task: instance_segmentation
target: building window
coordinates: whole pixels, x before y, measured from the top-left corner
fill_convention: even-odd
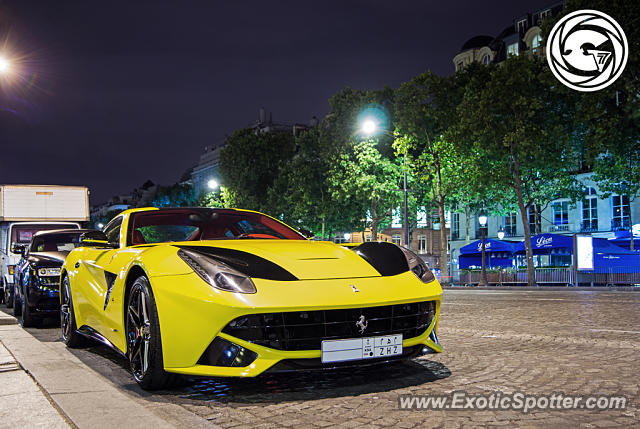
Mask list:
[[[452,240],[456,240],[459,238],[460,234],[459,235],[460,227],[460,214],[458,213],[453,213],[452,222],[451,234],[451,238]]]
[[[630,203],[628,195],[619,196],[621,195],[615,195],[611,197],[612,211],[612,230],[629,229],[630,225]]]
[[[550,14],[551,16],[551,9],[550,11],[549,9],[542,12],[540,12],[539,17],[539,26]]]
[[[394,228],[398,228],[402,227],[402,220],[401,209],[397,208],[393,210],[391,227]]]
[[[427,253],[427,239],[426,235],[419,235],[418,238],[418,252],[419,254],[423,254]]]
[[[525,33],[527,28],[527,20],[525,19],[517,22],[517,30],[521,35]]]
[[[582,211],[582,218],[581,231],[586,232],[594,232],[598,231],[597,199],[597,195],[595,189],[589,187],[586,191],[586,195],[582,203],[583,210]]]
[[[401,235],[399,234],[393,234],[392,236],[392,240],[393,244],[395,244],[399,246],[401,245]]]
[[[541,230],[541,211],[538,205],[533,204],[529,207],[528,212],[528,219],[530,231],[531,234],[534,235],[540,234]]]
[[[463,62],[458,62],[456,66],[456,71],[462,70],[463,68]]]
[[[506,237],[512,237],[517,235],[517,228],[516,224],[517,220],[517,212],[512,212],[505,216],[504,221],[504,232]]]
[[[417,227],[420,228],[426,228],[427,226],[427,213],[426,208],[423,207],[418,210],[417,215]]]
[[[538,53],[538,52],[542,46],[542,38],[540,34],[538,34],[533,37],[531,46],[533,54],[534,53]]]
[[[513,56],[517,56],[519,53],[518,42],[517,42],[507,46],[507,57]]]
[[[483,61],[482,59],[484,65],[489,65],[491,62],[491,58],[489,54],[485,54],[483,57]]]
[[[554,230],[559,231],[564,231],[568,230],[568,201],[564,201],[558,202],[552,204],[553,216],[553,220]]]

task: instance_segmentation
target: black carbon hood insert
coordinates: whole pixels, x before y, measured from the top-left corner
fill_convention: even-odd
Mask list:
[[[405,272],[409,270],[407,260],[402,250],[394,244],[386,242],[365,242],[359,246],[352,248],[354,252],[364,259],[383,276],[394,276]]]
[[[177,247],[199,253],[210,257],[229,266],[241,273],[251,278],[256,278],[279,281],[295,281],[299,279],[282,267],[266,259],[250,253],[233,249],[205,246],[175,246]]]

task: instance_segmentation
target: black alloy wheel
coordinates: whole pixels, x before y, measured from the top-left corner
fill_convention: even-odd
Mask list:
[[[133,377],[142,388],[150,390],[163,388],[175,382],[176,377],[165,372],[163,368],[162,349],[158,316],[154,298],[148,279],[144,276],[140,276],[134,282],[129,292],[126,309],[126,328],[127,352]]]
[[[61,331],[62,339],[66,346],[72,348],[80,347],[87,344],[87,339],[76,331],[77,329],[69,280],[67,276],[65,275],[62,280],[60,289],[61,305],[60,311]]]
[[[26,286],[23,286],[22,291],[22,297],[19,307],[17,300],[15,304],[14,312],[18,312],[18,306],[21,310],[19,319],[22,327],[32,327],[36,325],[39,320],[32,315],[27,302],[27,294]]]

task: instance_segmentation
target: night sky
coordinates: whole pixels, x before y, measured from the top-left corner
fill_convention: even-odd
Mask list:
[[[261,106],[273,112],[274,121],[307,123],[314,114],[321,119],[328,111],[328,98],[343,87],[378,89],[386,85],[394,87],[429,68],[439,74],[452,74],[452,59],[466,40],[478,34],[496,35],[518,16],[551,4],[551,0],[501,1],[454,0],[444,1],[234,1],[6,0],[0,2],[0,28],[6,56],[14,60],[14,74],[0,78],[0,183],[76,184],[90,187],[92,204],[101,203],[112,195],[128,192],[148,179],[161,184],[175,183],[186,169],[195,164],[206,145],[220,143],[228,134],[255,121]]]

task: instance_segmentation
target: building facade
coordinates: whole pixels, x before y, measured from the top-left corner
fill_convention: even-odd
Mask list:
[[[575,233],[587,233],[595,237],[613,239],[630,231],[634,224],[640,224],[640,195],[612,195],[605,198],[592,177],[592,173],[585,173],[577,176],[584,187],[586,196],[580,201],[574,204],[567,198],[555,199],[544,206],[532,207],[526,215],[532,236],[542,233],[554,233],[571,235]],[[450,240],[450,257],[453,267],[457,266],[461,247],[473,241],[481,238],[480,226],[478,220],[478,213],[452,213]],[[487,238],[497,239],[499,230],[504,231],[504,241],[524,241],[524,228],[521,214],[516,211],[502,216],[489,216],[487,224]]]
[[[557,14],[563,10],[564,2],[557,2],[547,7],[521,16],[515,19],[513,23],[496,36],[481,35],[473,37],[465,42],[460,51],[453,59],[454,69],[458,71],[473,62],[479,62],[487,65],[503,61],[510,56],[526,54],[545,56],[545,51],[541,35],[541,25],[544,20]]]

